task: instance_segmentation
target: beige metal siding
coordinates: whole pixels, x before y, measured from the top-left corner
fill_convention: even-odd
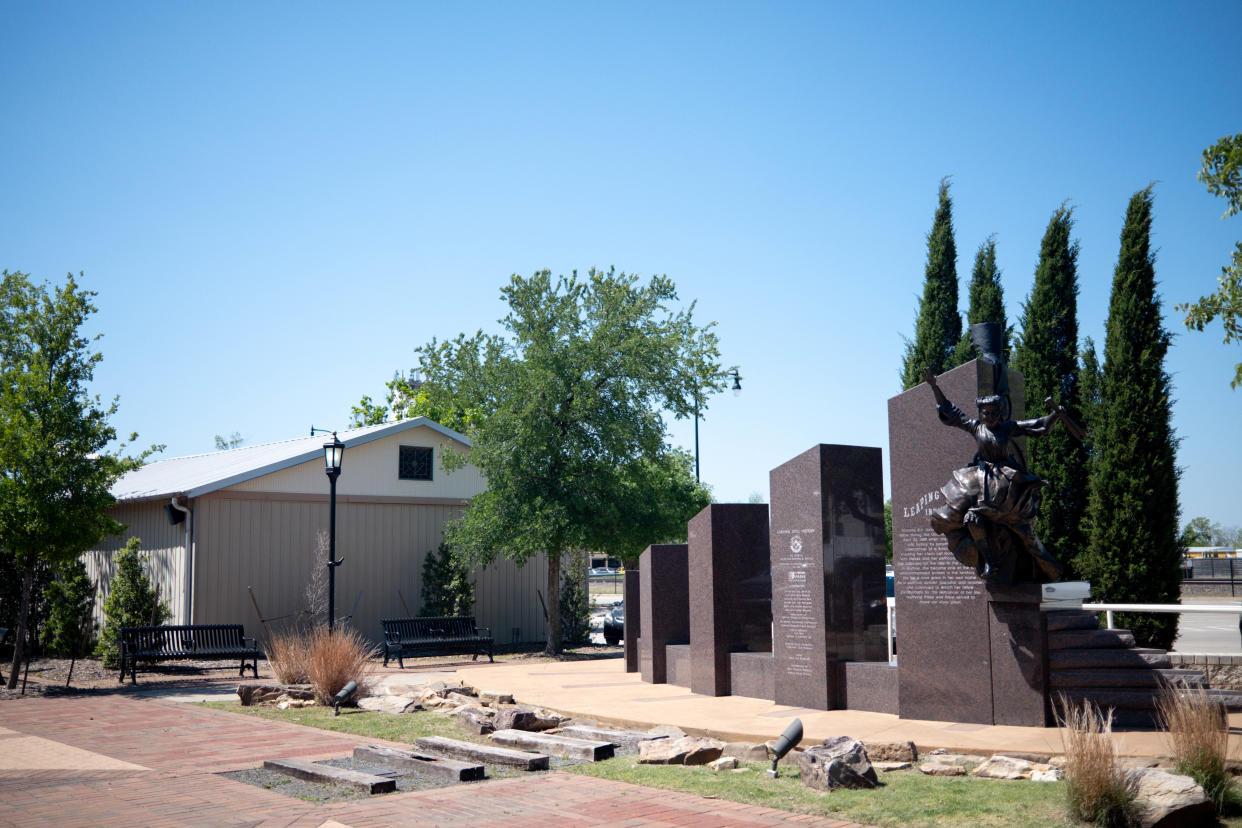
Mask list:
[[[130,537],[138,537],[142,540],[141,549],[145,554],[146,572],[159,591],[160,598],[171,606],[173,623],[180,621],[184,617],[185,605],[184,555],[185,523],[174,525],[169,523],[163,501],[121,504],[110,510],[110,514],[128,527],[122,535],[104,538],[97,548],[84,554],[83,558],[89,577],[97,584],[98,594],[95,610],[96,619],[101,625],[103,620],[103,604],[111,590],[111,581],[116,569],[113,553],[123,547]]]
[[[442,452],[453,448],[464,450],[463,446],[426,427],[420,427],[345,450],[337,486],[338,495],[373,495],[407,497],[470,498],[484,490],[486,483],[480,472],[471,465],[449,474],[442,467]],[[324,494],[329,490],[322,456],[310,461],[231,486],[229,490],[314,494]],[[402,444],[433,448],[433,469],[431,481],[398,480],[399,448]]]
[[[312,573],[318,531],[327,531],[329,518],[327,497],[284,500],[279,496],[230,490],[196,499],[195,623],[241,622],[256,633],[261,628],[246,587],[251,587],[263,613],[274,625],[293,621],[305,604],[304,593]],[[441,543],[444,524],[459,512],[460,506],[382,502],[358,502],[358,497],[337,504],[337,555],[345,560],[336,572],[336,615],[348,615],[361,590],[362,594],[352,625],[371,641],[380,639],[379,618],[405,616],[402,598],[413,614],[419,610],[425,554]],[[516,627],[519,641],[539,641],[547,634],[535,589],[542,591],[547,568],[537,561],[519,569],[506,560],[475,574],[476,598],[474,613],[480,624],[491,628],[498,643],[510,643]]]

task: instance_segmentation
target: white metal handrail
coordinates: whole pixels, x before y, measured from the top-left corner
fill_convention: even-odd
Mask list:
[[[1088,611],[1105,612],[1106,628],[1114,629],[1114,612],[1151,613],[1222,613],[1242,616],[1242,604],[1198,604],[1186,605],[1152,604],[1094,603],[1082,603],[1082,609]]]

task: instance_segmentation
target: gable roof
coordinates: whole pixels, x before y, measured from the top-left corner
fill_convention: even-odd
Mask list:
[[[318,435],[152,462],[119,478],[110,490],[117,501],[138,501],[182,495],[193,498],[315,459],[322,459],[325,436]],[[466,446],[471,445],[467,437],[424,416],[339,432],[337,436],[347,449],[418,427],[427,427]]]

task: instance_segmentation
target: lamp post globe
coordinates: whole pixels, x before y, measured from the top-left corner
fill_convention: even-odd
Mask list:
[[[344,445],[337,437],[336,432],[332,432],[332,441],[324,444],[325,472],[330,482],[330,514],[329,537],[328,576],[328,629],[330,633],[333,629],[335,616],[334,597],[334,578],[336,569],[344,559],[337,559],[335,551],[336,495],[336,482],[341,473]]]

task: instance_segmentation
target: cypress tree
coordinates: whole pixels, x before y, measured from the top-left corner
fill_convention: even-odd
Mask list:
[[[1096,598],[1111,602],[1177,603],[1180,592],[1178,473],[1175,461],[1177,440],[1171,426],[1171,380],[1163,365],[1171,337],[1163,325],[1150,242],[1153,197],[1150,186],[1136,193],[1129,202],[1111,294],[1100,389],[1101,402],[1095,418],[1089,491],[1090,541],[1088,551],[1079,561],[1079,572],[1092,581]],[[1122,623],[1134,632],[1140,646],[1169,648],[1177,636],[1177,616],[1173,614],[1123,616]]]
[[[1004,358],[1008,361],[1009,357],[1008,343],[1011,332],[1007,326],[1004,305],[1003,289],[1000,282],[1000,272],[996,262],[996,245],[995,236],[991,236],[979,246],[976,255],[969,287],[969,301],[967,319],[969,325],[986,322],[998,323],[1005,334]],[[955,347],[951,360],[952,366],[965,364],[976,357],[968,332],[964,332]]]
[[[1070,238],[1073,226],[1072,208],[1062,206],[1053,213],[1043,238],[1032,290],[1024,304],[1020,323],[1022,332],[1012,365],[1024,375],[1027,418],[1049,413],[1043,401],[1048,398],[1066,406],[1074,420],[1081,421],[1076,302],[1078,293],[1077,264],[1079,245]],[[1086,510],[1087,492],[1086,450],[1065,428],[1058,427],[1043,438],[1028,442],[1028,463],[1030,471],[1049,482],[1033,529],[1046,546],[1067,568],[1068,576],[1076,574],[1075,560],[1085,547],[1082,525]]]
[[[951,360],[954,349],[962,335],[962,324],[958,309],[958,284],[956,272],[956,251],[952,222],[952,205],[947,177],[940,182],[937,210],[927,240],[928,250],[923,294],[918,312],[914,339],[907,341],[901,374],[902,389],[906,390],[922,382],[922,370],[926,367],[934,374],[939,374],[954,366]]]

